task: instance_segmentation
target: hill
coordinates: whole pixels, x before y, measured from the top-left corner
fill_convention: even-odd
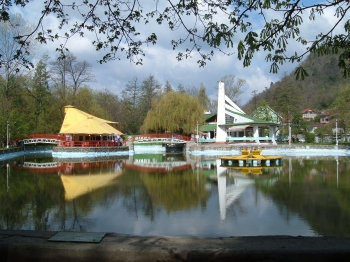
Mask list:
[[[310,54],[302,64],[309,74],[310,75],[303,80],[297,80],[293,72],[289,75],[284,76],[281,80],[275,83],[271,83],[270,87],[265,87],[264,91],[254,96],[247,104],[242,107],[245,112],[250,113],[259,105],[262,100],[266,100],[271,107],[278,112],[285,112],[285,114],[292,114],[298,112],[306,108],[312,108],[313,110],[320,111],[330,108],[334,100],[338,94],[339,87],[343,86],[350,83],[350,78],[343,78],[338,66],[337,55],[331,55],[319,57],[315,54]]]

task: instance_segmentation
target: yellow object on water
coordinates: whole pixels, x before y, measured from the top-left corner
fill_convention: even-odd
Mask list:
[[[282,164],[282,156],[267,156],[261,155],[262,151],[261,149],[258,149],[254,150],[241,150],[241,155],[237,156],[226,156],[220,157],[221,161],[221,166],[228,167],[240,167],[247,166],[251,167],[251,166],[255,167],[266,166],[281,166]]]

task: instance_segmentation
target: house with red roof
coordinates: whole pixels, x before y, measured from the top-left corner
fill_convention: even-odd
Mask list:
[[[307,121],[311,121],[312,120],[317,116],[318,116],[318,113],[310,108],[308,108],[304,109],[301,113],[302,113],[302,118]]]

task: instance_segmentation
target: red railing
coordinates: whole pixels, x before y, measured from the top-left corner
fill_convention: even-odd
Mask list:
[[[66,137],[64,136],[62,136],[54,134],[31,134],[27,135],[27,137],[32,139],[39,138],[50,139],[54,139],[62,141],[65,141],[66,139]]]
[[[53,134],[31,134],[26,136],[31,139],[39,139],[37,138],[46,139],[55,139],[59,141],[60,141],[60,146],[69,147],[101,147],[118,146],[122,146],[121,142],[107,141],[66,141],[66,136],[62,136]]]
[[[59,141],[61,146],[66,146],[66,147],[70,146],[75,147],[90,147],[115,146],[119,146],[123,145],[119,142],[107,141],[66,141],[66,136],[53,134],[31,134],[26,136],[29,138],[33,138],[32,139],[38,138],[51,139],[55,139]],[[163,133],[161,134],[144,134],[136,136],[126,136],[125,140],[124,141],[126,140],[130,142],[132,141],[136,141],[145,139],[166,138],[170,138],[177,139],[185,141],[191,141],[192,138],[189,136],[180,135],[176,134]]]
[[[143,134],[136,136],[132,137],[132,140],[135,141],[146,139],[161,138],[172,138],[187,141],[191,141],[191,137],[189,136],[180,135],[176,134],[163,133],[161,134]],[[128,135],[127,138],[130,142],[130,138]]]
[[[119,142],[105,141],[63,141],[65,142],[61,142],[61,146],[68,147],[106,147],[119,146],[123,145]]]

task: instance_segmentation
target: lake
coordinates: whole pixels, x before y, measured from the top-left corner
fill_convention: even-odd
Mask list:
[[[283,166],[274,168],[225,168],[220,166],[220,161],[217,157],[162,154],[137,154],[132,156],[80,159],[53,159],[50,154],[31,154],[1,162],[0,191],[0,229],[49,231],[110,232],[121,234],[149,236],[150,235],[219,237],[236,236],[287,235],[296,236],[327,236],[350,237],[350,166],[348,157],[283,157]]]

